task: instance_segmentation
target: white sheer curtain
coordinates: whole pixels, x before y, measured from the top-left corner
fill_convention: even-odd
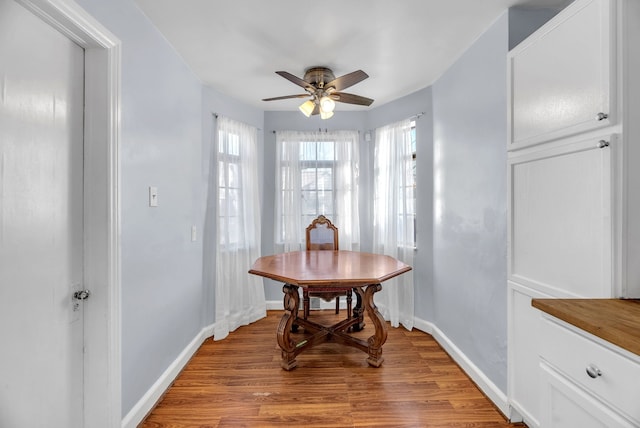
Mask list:
[[[248,324],[266,316],[266,305],[263,282],[259,277],[248,274],[248,269],[260,255],[261,239],[257,152],[257,128],[220,116],[217,120],[216,168],[210,168],[211,173],[216,175],[209,182],[218,188],[215,193],[218,203],[217,210],[216,231],[217,241],[215,257],[216,269],[215,296],[215,317],[214,340],[220,340],[240,326]]]
[[[412,150],[411,141],[411,120],[406,120],[376,129],[375,138],[374,183],[374,223],[373,252],[391,256],[411,266],[414,261],[414,234],[413,207],[414,199]],[[376,294],[375,301],[385,319],[389,321],[396,328],[401,324],[410,331],[414,324],[414,294],[413,275],[410,271],[404,274],[385,282],[381,291]]]
[[[359,137],[356,131],[309,132],[291,131],[277,131],[276,136],[277,151],[276,180],[277,187],[275,240],[278,251],[293,251],[304,249],[305,231],[310,221],[303,221],[303,217],[310,215],[316,216],[322,214],[327,215],[339,231],[339,247],[343,250],[359,250],[360,234],[358,200],[358,187]],[[310,165],[308,149],[314,143],[321,143],[324,150],[323,155],[330,156],[331,160],[323,159],[317,160],[317,165],[331,169],[332,213],[323,212],[322,206],[312,213],[303,206],[303,191],[308,183],[303,183],[303,170]]]
[[[294,251],[303,249],[304,231],[302,224],[301,194],[302,180],[301,176],[302,170],[300,161],[301,157],[301,133],[290,131],[277,131],[276,136],[276,149],[277,153],[276,162],[276,229],[275,243],[279,250],[285,252]]]

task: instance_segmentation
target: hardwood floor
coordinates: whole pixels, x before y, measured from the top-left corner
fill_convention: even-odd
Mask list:
[[[282,311],[269,311],[267,317],[253,324],[240,328],[221,341],[206,340],[160,402],[140,426],[144,428],[195,427],[457,427],[479,428],[524,426],[507,423],[502,415],[430,336],[422,332],[390,328],[387,341],[383,348],[384,362],[380,368],[372,368],[365,362],[366,354],[356,349],[326,342],[297,356],[298,367],[288,372],[280,368],[280,350],[276,343],[276,327],[282,315]],[[312,312],[312,317],[335,318],[330,311]],[[358,334],[365,339],[372,334],[372,326],[368,325]]]

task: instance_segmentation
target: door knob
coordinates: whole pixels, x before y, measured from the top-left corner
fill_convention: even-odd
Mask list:
[[[79,300],[85,300],[89,298],[90,296],[90,291],[88,290],[80,290],[82,291],[78,291],[74,292],[73,297],[74,299]]]

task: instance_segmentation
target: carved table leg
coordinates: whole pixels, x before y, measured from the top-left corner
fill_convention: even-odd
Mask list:
[[[296,342],[290,336],[292,326],[297,317],[299,302],[298,286],[286,284],[283,286],[284,298],[284,314],[278,326],[277,333],[277,342],[281,349],[282,360],[281,363],[282,368],[286,370],[292,370],[297,364],[295,358]]]
[[[368,338],[368,342],[369,346],[368,350],[369,358],[366,360],[369,364],[375,367],[379,367],[384,360],[382,353],[382,347],[387,338],[387,330],[385,321],[374,304],[373,295],[382,289],[381,284],[373,284],[367,286],[364,292],[364,305],[367,311],[367,313],[374,325],[375,330],[374,335]]]
[[[363,297],[364,293],[361,287],[356,287],[352,289],[355,291],[356,297],[356,304],[353,310],[353,318],[358,319],[358,322],[351,327],[351,331],[355,332],[360,331],[364,328],[365,324],[364,320],[364,316]]]
[[[310,310],[310,298],[308,288],[303,288],[303,316],[305,320],[308,319]]]

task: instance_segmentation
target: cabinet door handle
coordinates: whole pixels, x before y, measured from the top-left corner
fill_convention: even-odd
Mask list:
[[[600,369],[594,365],[588,365],[586,369],[586,373],[587,373],[589,377],[594,378],[594,379],[600,376],[602,376],[602,373]]]
[[[608,118],[608,114],[601,112],[597,114],[596,117],[597,120],[600,121],[604,120]]]
[[[600,140],[598,143],[598,148],[604,148],[609,146],[611,144],[608,141],[604,140]]]

